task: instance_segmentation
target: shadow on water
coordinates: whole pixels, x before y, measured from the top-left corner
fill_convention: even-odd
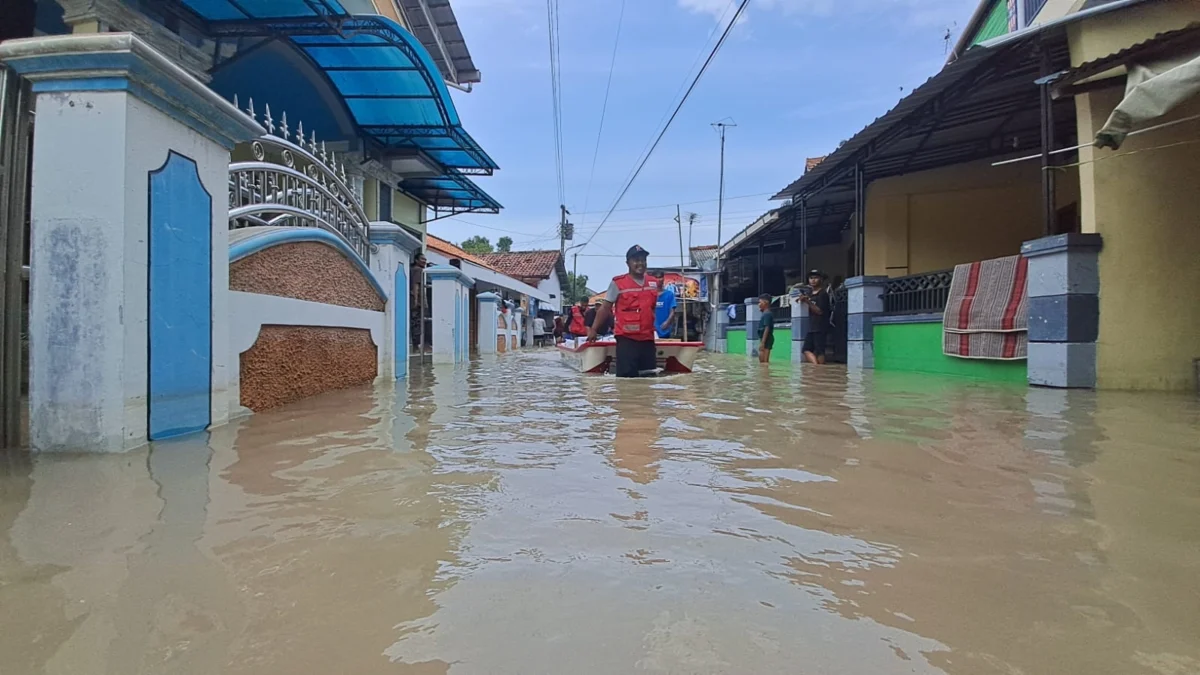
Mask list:
[[[1200,673],[1200,404],[1183,397],[1027,389],[943,378],[748,363],[746,358],[707,356],[696,375],[627,381],[573,374],[548,351],[415,369],[408,380],[323,395],[197,436],[118,456],[0,456],[0,671],[18,673],[776,673]]]

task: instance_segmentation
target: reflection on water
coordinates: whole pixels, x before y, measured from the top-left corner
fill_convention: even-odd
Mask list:
[[[408,382],[325,395],[197,437],[122,456],[4,457],[0,482],[0,672],[17,674],[576,673],[1139,673],[1200,674],[1200,411],[1195,399],[999,387],[939,378],[759,367],[734,357],[711,357],[697,375],[646,381],[582,378],[540,353],[414,373]]]

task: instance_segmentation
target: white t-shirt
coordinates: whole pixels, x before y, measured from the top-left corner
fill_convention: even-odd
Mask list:
[[[545,335],[545,320],[539,316],[534,319],[534,335]]]

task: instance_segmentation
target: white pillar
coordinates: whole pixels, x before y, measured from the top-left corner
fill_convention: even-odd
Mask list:
[[[485,292],[477,294],[477,303],[479,323],[477,335],[477,348],[479,354],[494,354],[497,350],[498,316],[499,316],[497,306],[500,300],[500,296],[490,292]]]
[[[232,383],[228,317],[228,168],[232,146],[266,133],[260,126],[137,37],[126,32],[15,39],[0,45],[0,59],[33,83],[37,115],[33,148],[30,308],[30,442],[35,451],[123,451],[152,440],[195,431],[226,422],[238,401]]]
[[[399,379],[407,376],[411,341],[410,330],[410,306],[411,258],[422,249],[420,240],[394,223],[382,221],[371,223],[370,240],[378,249],[372,253],[370,266],[380,284],[387,292],[389,297],[385,308],[385,344],[377,345],[379,355],[379,377]]]
[[[455,363],[465,360],[467,356],[463,349],[464,341],[463,334],[469,327],[463,318],[462,306],[466,289],[473,285],[474,281],[459,269],[447,266],[435,266],[426,269],[426,278],[431,281],[433,298],[432,303],[432,359],[434,363]]]
[[[515,345],[514,349],[522,349],[522,334],[525,323],[525,318],[523,309],[518,307],[513,311],[514,321],[513,334],[515,341]]]

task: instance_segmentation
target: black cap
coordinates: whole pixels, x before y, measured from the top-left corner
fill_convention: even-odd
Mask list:
[[[627,261],[634,258],[641,257],[648,257],[649,253],[644,248],[639,245],[634,245],[627,251],[626,256]]]
[[[820,270],[814,269],[808,273],[809,278],[815,276],[823,279],[825,275]]]

